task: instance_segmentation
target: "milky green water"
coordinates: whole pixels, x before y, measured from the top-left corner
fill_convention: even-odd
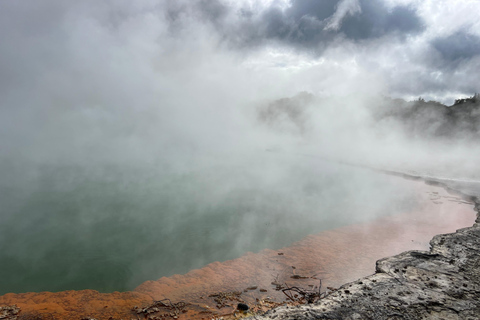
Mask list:
[[[3,178],[0,184],[0,295],[8,292],[51,291],[94,289],[103,292],[131,290],[144,281],[189,271],[214,261],[222,261],[238,257],[248,251],[256,252],[265,248],[280,248],[313,233],[398,212],[415,206],[413,191],[403,187],[398,178],[378,174],[365,170],[305,159],[281,163],[270,156],[257,161],[174,171],[156,166],[96,165],[21,165],[9,162],[0,164]]]

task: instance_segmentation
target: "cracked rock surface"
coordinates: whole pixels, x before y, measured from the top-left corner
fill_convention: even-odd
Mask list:
[[[480,319],[480,217],[472,227],[458,230],[454,233],[435,236],[430,242],[431,247],[430,251],[410,251],[377,261],[375,274],[344,285],[317,303],[295,307],[283,307],[271,310],[262,316],[253,317],[253,319],[340,319],[348,320],[361,319],[446,319]],[[477,199],[469,198],[476,202],[475,211],[479,212],[480,206]]]

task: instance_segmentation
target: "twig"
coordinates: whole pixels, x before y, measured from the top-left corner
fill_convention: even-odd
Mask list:
[[[321,297],[321,293],[322,281],[320,278],[319,280],[320,284],[319,282],[318,296]]]

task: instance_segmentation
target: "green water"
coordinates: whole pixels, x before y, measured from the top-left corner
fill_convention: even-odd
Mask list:
[[[0,250],[0,293],[14,292],[75,290],[88,288],[106,292],[131,290],[144,281],[189,271],[214,261],[222,261],[238,257],[248,251],[256,252],[265,248],[281,248],[312,233],[401,211],[415,205],[412,191],[397,184],[395,178],[358,169],[310,160],[290,161],[284,164],[267,157],[258,161],[174,171],[156,166],[101,165],[96,166],[74,165],[32,165],[2,164],[1,169],[5,178],[1,181]]]

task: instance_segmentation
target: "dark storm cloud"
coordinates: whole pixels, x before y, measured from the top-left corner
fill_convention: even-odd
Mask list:
[[[301,0],[293,0],[290,7],[285,11],[285,15],[290,18],[293,18],[296,22],[306,16],[314,17],[318,20],[324,20],[332,15],[339,1],[335,0],[323,0],[319,1]]]
[[[347,11],[338,18],[338,27],[331,28],[330,24],[342,2],[341,0],[321,0],[317,1],[305,0],[293,0],[288,8],[282,9],[274,5],[255,15],[242,13],[237,15],[238,20],[236,24],[223,29],[224,37],[240,46],[261,45],[268,41],[272,41],[300,49],[322,49],[338,36],[343,36],[352,40],[363,40],[381,37],[388,34],[403,35],[421,32],[424,28],[423,22],[414,9],[406,6],[397,6],[390,10],[381,0],[369,0],[351,1],[346,5],[352,7],[351,11]]]
[[[321,42],[331,38],[331,35],[324,31],[325,23],[316,16],[306,14],[302,14],[302,10],[292,10],[290,13],[290,9],[297,9],[293,7],[284,12],[277,8],[273,8],[264,13],[258,27],[264,33],[259,35],[264,38],[274,40],[291,45],[305,47],[317,47]]]
[[[381,1],[362,0],[360,1],[362,13],[357,15],[346,17],[340,30],[346,34],[348,38],[357,40],[380,37],[387,34],[394,32],[401,35],[418,33],[424,29],[423,24],[420,18],[412,8],[405,6],[398,6],[389,11]]]
[[[432,43],[433,47],[438,51],[443,59],[449,62],[458,62],[462,60],[467,60],[472,58],[476,56],[480,56],[480,37],[471,34],[464,31],[460,31],[448,36],[435,39]]]

